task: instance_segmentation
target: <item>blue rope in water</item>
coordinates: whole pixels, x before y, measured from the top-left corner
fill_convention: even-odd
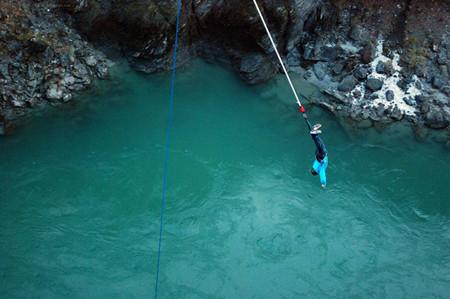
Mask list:
[[[160,221],[160,226],[158,246],[157,259],[157,264],[155,284],[155,299],[157,299],[158,295],[159,274],[160,270],[161,248],[163,232],[164,216],[166,197],[168,170],[169,159],[170,139],[171,131],[173,120],[174,93],[175,87],[176,70],[177,60],[177,53],[179,38],[180,17],[181,13],[181,0],[177,0],[176,34],[175,39],[173,54],[173,58],[172,71],[170,93],[169,110],[167,118],[166,134],[165,153],[163,173],[162,196],[161,202]]]

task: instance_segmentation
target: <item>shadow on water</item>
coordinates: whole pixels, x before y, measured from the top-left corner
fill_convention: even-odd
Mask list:
[[[351,136],[332,116],[318,108],[310,107],[310,119],[323,124],[323,135],[330,157],[328,190],[322,191],[316,178],[309,174],[315,148],[282,78],[265,86],[247,87],[233,74],[218,67],[197,61],[179,71],[177,80],[162,261],[161,298],[362,298],[446,298],[450,281],[450,243],[450,155],[437,144],[416,142],[404,128],[393,128],[382,133],[367,129],[362,136]],[[54,298],[140,298],[152,296],[157,243],[169,78],[167,74],[145,76],[120,67],[112,82],[102,82],[99,88],[86,94],[71,106],[54,109],[25,123],[14,136],[0,140],[0,278],[4,294],[9,298],[37,297]],[[310,98],[320,96],[315,88],[297,79],[302,95]]]

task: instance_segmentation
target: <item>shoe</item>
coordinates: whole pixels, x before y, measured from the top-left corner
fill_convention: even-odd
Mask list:
[[[322,126],[319,122],[317,125],[316,123],[313,127],[313,130],[319,130]]]
[[[314,129],[310,131],[310,134],[313,135],[317,135],[322,133],[322,131],[320,130]]]

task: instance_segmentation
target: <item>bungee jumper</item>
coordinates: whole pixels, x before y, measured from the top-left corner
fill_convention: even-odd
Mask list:
[[[319,135],[323,132],[320,130],[322,126],[321,124],[316,124],[313,126],[310,125],[312,124],[308,121],[306,112],[302,115],[305,119],[308,127],[310,131],[310,134],[316,146],[315,159],[312,166],[311,171],[311,175],[315,176],[319,175],[320,179],[321,186],[324,190],[326,187],[326,171],[328,164],[328,158],[327,151],[325,145],[323,141]]]
[[[302,114],[305,120],[309,130],[309,132],[316,146],[316,151],[315,160],[312,165],[311,174],[315,176],[319,175],[322,188],[325,189],[326,187],[326,171],[328,164],[328,158],[327,151],[323,142],[319,135],[321,134],[321,125],[319,124],[312,126],[308,119],[304,106],[302,105],[295,89],[282,59],[279,53],[271,34],[256,0],[253,0],[253,2],[262,22],[275,52],[285,75],[291,88],[294,95],[297,103],[299,107],[299,110]]]

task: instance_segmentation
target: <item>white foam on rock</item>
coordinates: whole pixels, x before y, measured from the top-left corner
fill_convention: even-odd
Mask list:
[[[407,87],[406,91],[402,90],[397,84],[401,78],[400,72],[402,68],[399,66],[400,55],[395,52],[393,59],[391,59],[383,54],[383,39],[378,39],[377,44],[376,51],[374,60],[370,64],[371,68],[371,72],[368,76],[368,78],[375,78],[383,81],[382,89],[374,93],[379,97],[370,103],[370,106],[375,107],[382,104],[386,107],[394,108],[396,106],[405,114],[410,115],[414,115],[417,109],[413,106],[407,104],[403,99],[409,97],[413,98],[418,95],[422,94],[420,90],[416,87],[416,82],[420,81],[417,76],[413,76],[413,81]],[[364,83],[360,83],[348,94],[354,98],[353,103],[357,104],[364,98],[366,90]],[[391,62],[394,73],[389,77],[384,74],[380,74],[376,72],[376,67],[379,62],[387,63]],[[389,89],[394,93],[394,98],[391,102],[386,99],[386,93]],[[354,97],[355,94],[361,93],[360,97]]]

